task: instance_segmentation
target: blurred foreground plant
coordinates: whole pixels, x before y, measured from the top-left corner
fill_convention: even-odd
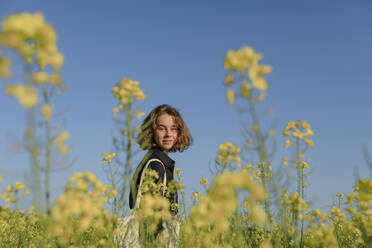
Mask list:
[[[127,200],[127,190],[132,172],[133,157],[137,154],[138,150],[134,149],[135,139],[138,133],[138,129],[136,123],[145,113],[134,107],[134,104],[138,101],[147,99],[145,95],[139,86],[139,82],[128,78],[124,78],[116,84],[112,90],[113,96],[120,102],[112,109],[115,128],[113,136],[113,143],[116,157],[112,159],[108,165],[104,167],[109,180],[114,188],[118,190],[118,194],[114,199],[112,209],[115,214],[120,215],[127,213],[125,208],[128,204]]]
[[[65,168],[65,164],[53,156],[53,143],[61,154],[66,154],[68,150],[65,142],[69,137],[68,133],[59,127],[54,129],[51,124],[53,115],[55,117],[55,107],[54,96],[59,94],[66,88],[60,76],[60,70],[64,61],[64,56],[59,51],[57,47],[57,36],[53,27],[44,20],[44,15],[38,12],[34,14],[26,13],[13,14],[2,21],[2,28],[0,32],[0,43],[1,47],[5,51],[12,51],[19,55],[24,66],[25,76],[25,82],[22,84],[8,84],[6,88],[7,94],[16,98],[22,106],[27,109],[27,129],[23,145],[24,149],[29,153],[31,161],[32,192],[34,197],[33,202],[38,212],[44,212],[44,202],[46,205],[46,211],[50,213],[51,204],[50,199],[50,175],[52,168],[52,164],[59,165],[61,170]],[[9,78],[11,74],[10,59],[3,57],[0,52],[0,79],[5,78]],[[40,128],[44,128],[43,135],[39,134],[40,126],[35,124],[39,122],[36,111],[40,111],[42,124]],[[42,197],[41,173],[45,174],[44,183],[44,197]]]

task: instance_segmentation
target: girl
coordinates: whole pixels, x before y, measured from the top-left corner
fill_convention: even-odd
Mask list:
[[[166,178],[166,187],[173,179],[173,175],[175,163],[168,155],[169,152],[183,151],[191,145],[192,141],[191,135],[179,112],[174,108],[168,105],[160,105],[151,111],[149,115],[144,120],[141,126],[138,141],[141,148],[148,151],[138,166],[132,178],[129,203],[131,210],[136,206],[136,199],[141,177],[145,166],[150,159],[156,159],[149,163],[148,167],[157,172],[159,176],[155,183],[162,182],[165,176]],[[177,192],[172,194],[167,194],[167,197],[171,205],[178,202]],[[177,209],[171,208],[171,211],[174,216],[177,212]]]

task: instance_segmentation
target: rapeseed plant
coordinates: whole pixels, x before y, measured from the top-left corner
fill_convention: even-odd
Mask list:
[[[121,215],[127,212],[125,208],[127,204],[126,197],[129,180],[132,173],[132,160],[138,151],[134,149],[135,141],[139,128],[136,124],[137,121],[144,116],[144,112],[134,107],[137,101],[141,101],[146,99],[146,95],[139,86],[139,82],[125,77],[112,88],[112,95],[119,101],[116,107],[112,109],[113,118],[116,129],[115,137],[113,137],[113,141],[114,149],[118,155],[109,166],[104,168],[110,181],[118,190],[118,196],[114,198],[113,206],[113,210],[117,215]],[[122,156],[126,159],[124,161],[120,160]]]
[[[229,104],[235,104],[239,98],[248,101],[250,123],[246,127],[246,145],[258,155],[258,161],[247,160],[239,147],[231,142],[222,143],[217,151],[216,163],[219,169],[210,183],[206,178],[201,178],[200,183],[205,189],[204,195],[197,191],[191,193],[192,207],[187,214],[184,199],[184,188],[181,182],[182,174],[178,168],[174,171],[176,179],[167,186],[154,183],[158,177],[156,172],[149,170],[145,171],[145,179],[141,187],[142,197],[139,209],[135,210],[135,220],[140,231],[140,243],[146,247],[209,247],[368,247],[372,242],[372,179],[361,179],[357,182],[353,193],[347,195],[344,203],[344,194],[337,193],[337,206],[333,206],[329,214],[318,209],[311,210],[305,199],[306,176],[310,161],[305,155],[306,149],[315,147],[311,137],[315,135],[307,121],[290,121],[281,133],[285,136],[284,147],[295,151],[293,158],[283,157],[283,165],[291,165],[297,172],[297,192],[282,191],[280,197],[274,194],[282,189],[273,190],[269,185],[275,185],[277,174],[273,171],[272,155],[267,146],[269,138],[274,135],[273,128],[264,133],[257,110],[258,104],[264,101],[269,86],[265,78],[272,70],[271,66],[258,64],[264,56],[245,46],[240,49],[228,51],[224,59],[226,95]],[[20,13],[4,19],[0,36],[0,43],[4,48],[16,51],[26,63],[28,80],[23,84],[13,84],[6,87],[7,94],[15,97],[22,106],[28,109],[29,122],[27,131],[28,149],[32,159],[32,165],[39,173],[41,168],[46,171],[45,198],[49,215],[36,213],[33,206],[25,211],[18,210],[19,197],[27,197],[31,190],[20,181],[7,186],[0,196],[6,204],[0,208],[0,247],[118,247],[120,235],[130,227],[117,220],[117,214],[124,212],[126,185],[131,172],[132,161],[135,154],[133,147],[138,128],[134,123],[145,114],[138,109],[133,109],[134,103],[147,99],[138,82],[125,77],[113,87],[112,94],[119,102],[112,110],[115,124],[120,134],[119,138],[114,138],[115,151],[124,151],[125,162],[121,162],[115,153],[103,153],[102,163],[112,185],[104,185],[92,172],[74,173],[69,180],[62,195],[58,197],[53,208],[50,202],[49,178],[52,147],[65,155],[69,149],[66,143],[71,135],[66,131],[59,129],[52,135],[51,125],[55,111],[55,104],[52,104],[50,91],[53,87],[66,88],[59,74],[65,58],[57,47],[57,36],[52,26],[45,22],[42,13]],[[36,107],[40,112],[45,129],[45,144],[42,148],[36,139],[35,112]],[[11,75],[11,60],[0,53],[0,79],[8,79]],[[178,191],[183,196],[179,204],[171,204],[164,196]],[[271,213],[270,202],[275,197],[280,198],[276,215]],[[32,187],[33,193],[38,194],[34,184],[39,180],[35,173]],[[41,166],[40,158],[45,155],[45,165]],[[109,203],[112,207],[111,212],[106,209]],[[35,208],[42,213],[40,205]],[[179,225],[182,231],[177,236]],[[238,90],[232,88],[239,83]]]
[[[0,43],[3,48],[15,51],[25,63],[25,67],[26,81],[22,84],[10,84],[6,86],[6,93],[16,98],[22,107],[27,108],[27,128],[26,143],[25,147],[31,157],[32,183],[32,188],[34,199],[34,204],[39,212],[43,212],[43,203],[45,199],[46,211],[50,214],[50,177],[52,162],[52,146],[53,140],[59,145],[58,137],[54,140],[52,136],[51,120],[54,106],[50,103],[57,86],[60,91],[66,88],[60,77],[60,70],[64,62],[64,55],[58,50],[57,41],[57,35],[53,27],[44,20],[44,15],[38,12],[34,14],[26,13],[20,13],[9,16],[2,21],[2,28],[0,31]],[[36,138],[38,134],[36,123],[36,115],[35,108],[39,108],[43,119],[44,136],[42,142]],[[10,60],[0,56],[0,78],[7,78],[11,75],[10,68]],[[44,181],[44,199],[43,201],[40,175],[42,172],[45,176]],[[67,153],[68,147],[63,144],[57,147],[61,153]],[[44,159],[43,163],[39,160],[43,157]]]

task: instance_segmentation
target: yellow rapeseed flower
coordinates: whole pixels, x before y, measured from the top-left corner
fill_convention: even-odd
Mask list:
[[[283,157],[283,163],[284,165],[288,165],[288,158],[287,157]]]
[[[26,196],[30,194],[30,189],[28,188],[24,191],[23,196]]]
[[[20,104],[25,107],[28,108],[32,107],[37,104],[38,100],[38,95],[35,88],[31,86],[19,85],[8,85],[6,88],[6,93],[9,95],[16,97]]]
[[[208,185],[209,183],[207,179],[203,178],[200,180],[200,185]]]
[[[21,190],[26,187],[24,183],[20,182],[16,182],[15,191],[17,192]]]
[[[283,130],[282,133],[284,136],[290,136],[291,135],[290,132],[289,132],[285,130]]]
[[[139,87],[139,82],[133,80],[129,78],[123,78],[120,82],[116,84],[114,88],[112,90],[114,97],[119,99],[121,103],[126,104],[131,103],[135,100],[142,100],[146,99],[146,95],[144,93]]]
[[[48,104],[44,104],[41,109],[41,112],[46,122],[50,122],[50,120],[52,116],[52,106]]]
[[[139,111],[135,111],[134,114],[137,119],[139,119],[146,114],[144,113],[146,112]]]
[[[10,77],[11,74],[10,69],[10,65],[11,63],[9,59],[5,58],[0,55],[0,79],[2,78],[6,78]]]
[[[174,171],[174,175],[176,175],[180,176],[182,172],[181,171],[179,168],[176,168]]]
[[[290,122],[289,121],[285,129],[286,131],[291,130],[295,130],[296,128],[295,122],[293,121]]]
[[[112,159],[116,156],[116,153],[110,153],[107,152],[103,153],[102,165],[103,164],[105,164],[107,160],[108,163],[111,163]]]
[[[259,77],[254,80],[252,80],[252,83],[253,87],[254,87],[262,91],[263,91],[267,90],[268,86],[266,81],[263,77]]]
[[[226,95],[228,103],[229,104],[233,104],[235,100],[235,94],[233,90],[231,89],[227,89],[226,91]]]
[[[247,81],[247,80],[244,79],[242,82],[242,84],[240,92],[243,97],[248,98],[250,97],[250,90],[251,86],[250,85]]]
[[[304,136],[314,136],[314,135],[313,131],[309,128],[307,128],[304,134]]]
[[[314,148],[314,142],[312,140],[305,138],[303,139],[306,144],[312,148]]]
[[[293,131],[293,136],[299,139],[303,139],[304,136],[302,132],[298,129],[296,129],[294,133]]]
[[[285,146],[283,147],[287,148],[293,145],[293,141],[288,139],[286,140],[285,141]]]
[[[51,57],[50,55],[48,59],[48,64],[50,64],[55,70],[59,70],[62,66],[64,62],[64,55],[58,52],[54,53]]]
[[[41,83],[39,84],[46,83],[48,81],[49,75],[45,72],[41,71],[41,72],[34,73],[33,75],[33,79],[35,83]]]
[[[344,194],[340,193],[339,193],[335,195],[337,196],[336,197],[340,198],[341,199],[345,198],[344,197]]]
[[[66,131],[62,131],[60,132],[59,132],[54,140],[54,144],[56,145],[59,150],[60,153],[63,154],[67,153],[68,151],[68,146],[64,143],[70,138],[70,134]]]
[[[235,78],[229,73],[228,73],[225,78],[224,81],[224,83],[225,85],[229,85],[233,83],[234,81],[235,83]]]

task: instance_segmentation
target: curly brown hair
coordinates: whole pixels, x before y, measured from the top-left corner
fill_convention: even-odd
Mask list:
[[[177,139],[171,150],[168,152],[174,152],[178,151],[182,152],[190,146],[193,140],[191,135],[187,127],[178,110],[173,107],[169,105],[164,104],[159,106],[158,106],[151,111],[144,120],[141,125],[139,135],[137,141],[141,148],[145,150],[148,150],[157,145],[154,138],[154,134],[157,127],[157,123],[158,117],[163,114],[167,114],[173,116],[178,132]]]

